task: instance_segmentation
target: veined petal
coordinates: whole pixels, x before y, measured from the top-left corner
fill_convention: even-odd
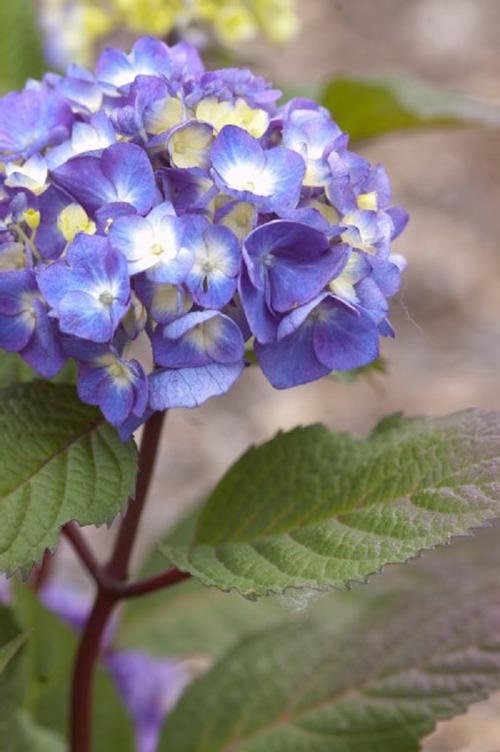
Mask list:
[[[141,214],[147,212],[152,206],[156,193],[155,181],[151,163],[145,151],[135,144],[119,143],[111,146],[102,153],[102,172],[112,183],[115,189],[116,196],[115,201],[132,204]]]
[[[298,203],[305,167],[303,160],[298,154],[283,147],[275,147],[267,151],[263,149],[259,142],[243,130],[235,126],[225,126],[215,140],[212,150],[212,162],[215,179],[223,190],[243,200],[255,201],[264,210],[273,210],[282,205],[293,206]]]
[[[154,245],[154,232],[149,222],[141,216],[135,215],[118,217],[111,225],[109,235],[111,245],[122,253],[127,261],[130,275],[136,274],[149,268],[157,262],[157,256],[150,252]]]
[[[243,337],[239,328],[233,320],[215,311],[203,311],[188,314],[168,325],[161,331],[157,329],[153,339],[155,360],[161,365],[173,368],[203,366],[213,362],[222,363],[233,363],[242,360],[244,353],[244,346]]]
[[[238,378],[243,370],[243,360],[239,363],[222,365],[214,364],[197,368],[168,369],[153,372],[149,377],[150,391],[150,405],[155,410],[161,410],[180,407],[191,408],[197,407],[212,397],[221,395],[227,392]]]
[[[57,168],[52,173],[54,182],[65,190],[80,203],[88,211],[94,213],[106,203],[128,203],[141,213],[146,213],[152,206],[156,193],[155,181],[150,161],[143,149],[133,144],[119,143],[107,148],[99,158],[92,156],[75,157]]]

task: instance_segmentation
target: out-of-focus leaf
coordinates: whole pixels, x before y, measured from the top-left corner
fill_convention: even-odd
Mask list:
[[[134,441],[122,444],[115,429],[105,422],[99,410],[81,403],[72,386],[38,381],[15,386],[0,393],[0,504],[2,511],[2,523],[0,527],[0,569],[10,573],[19,568],[27,569],[43,555],[44,550],[56,544],[60,527],[70,520],[77,520],[81,525],[102,524],[111,520],[124,506],[134,486],[137,459]]]
[[[36,722],[56,733],[66,736],[68,725],[72,672],[78,637],[51,612],[43,607],[27,586],[21,586],[15,592],[15,610],[19,623],[31,633],[24,652],[24,696],[23,707]],[[133,737],[131,723],[119,699],[112,681],[104,669],[99,668],[97,673],[94,695],[93,751],[98,752],[108,752],[115,749],[121,752],[133,752]]]
[[[394,131],[430,127],[472,125],[500,127],[500,106],[488,103],[415,79],[398,76],[387,76],[373,75],[356,78],[336,78],[327,83],[322,96],[322,102],[331,112],[334,119],[354,140],[371,137]]]
[[[26,640],[27,635],[24,633],[20,633],[15,637],[8,641],[7,643],[0,646],[0,674],[5,670],[7,666],[18,652]]]
[[[322,86],[318,83],[296,83],[292,84],[288,84],[279,87],[281,88],[284,102],[296,98],[304,98],[318,101],[322,95]]]
[[[283,604],[276,599],[270,598],[251,603],[235,594],[223,593],[214,588],[207,588],[194,578],[173,587],[127,603],[122,614],[117,641],[120,646],[129,649],[145,649],[157,657],[174,656],[185,656],[201,654],[217,657],[244,634],[271,625],[284,618],[285,612]],[[141,577],[151,576],[166,568],[165,558],[161,551],[161,545],[187,545],[193,537],[199,514],[198,508],[182,519],[173,530],[169,531],[142,568]]]
[[[361,377],[370,377],[379,374],[384,376],[387,372],[387,365],[386,361],[383,357],[379,357],[368,365],[348,371],[342,371],[332,372],[331,377],[339,381],[347,383],[352,383]]]
[[[40,378],[39,376],[19,355],[0,350],[0,389],[7,388],[15,384],[33,381]],[[76,379],[76,366],[74,360],[69,360],[64,367],[51,381],[55,383],[75,383]]]
[[[16,731],[16,715],[22,695],[22,679],[20,669],[20,650],[25,640],[25,636],[18,626],[10,609],[4,606],[0,606],[0,750],[7,752],[17,752],[18,746],[18,735]]]
[[[12,752],[66,752],[67,746],[61,736],[37,724],[26,712],[18,711],[15,717],[15,730],[11,739],[15,738],[15,745]]]
[[[165,726],[159,752],[301,752],[418,752],[420,740],[430,732],[438,720],[453,717],[500,686],[500,586],[497,575],[500,567],[498,529],[432,554],[423,561],[392,572],[368,590],[366,602],[360,594],[329,594],[326,609],[313,609],[307,620],[294,624],[287,623],[243,639],[215,667],[189,688]],[[338,612],[353,598],[359,607],[347,625],[338,620]]]
[[[250,598],[284,591],[289,588],[331,589],[347,587],[352,581],[361,581],[387,564],[406,561],[424,549],[441,544],[500,515],[500,414],[473,410],[438,419],[390,419],[365,439],[334,433],[321,425],[295,429],[247,452],[226,474],[203,509],[192,546],[167,545],[162,548],[168,560],[208,584],[227,590],[235,589]]]
[[[18,383],[23,383],[31,381],[36,378],[35,372],[16,354],[0,350],[0,388],[6,388]]]
[[[31,0],[0,0],[0,27],[1,31],[0,54],[0,93],[22,87],[28,77],[37,78],[42,75],[45,67],[40,36],[36,21],[36,3]]]

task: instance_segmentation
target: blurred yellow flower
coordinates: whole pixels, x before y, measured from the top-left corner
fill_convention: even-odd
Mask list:
[[[47,54],[51,62],[62,67],[72,60],[86,65],[92,61],[95,43],[112,30],[121,29],[163,37],[175,29],[181,34],[193,26],[209,28],[222,44],[232,45],[253,39],[260,33],[279,44],[289,41],[297,32],[299,23],[296,8],[296,0],[39,0],[42,27],[45,33]]]

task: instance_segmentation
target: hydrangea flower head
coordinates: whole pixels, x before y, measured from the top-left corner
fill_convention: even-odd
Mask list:
[[[111,48],[103,52],[94,73],[72,65],[65,76],[51,74],[0,100],[0,148],[4,165],[0,203],[0,347],[18,353],[44,377],[52,377],[70,357],[78,363],[77,391],[84,402],[97,406],[124,437],[155,410],[196,406],[227,391],[243,372],[251,348],[266,377],[278,389],[310,382],[331,372],[362,367],[377,358],[380,337],[394,335],[388,319],[388,299],[398,291],[404,261],[391,253],[391,244],[407,223],[405,211],[391,206],[390,181],[381,165],[374,166],[348,148],[348,139],[324,108],[300,98],[280,107],[276,90],[249,71],[234,69],[205,72],[196,50],[185,43],[172,47],[152,38],[142,38],[128,54]],[[150,355],[141,362],[136,353],[135,340],[148,345]]]

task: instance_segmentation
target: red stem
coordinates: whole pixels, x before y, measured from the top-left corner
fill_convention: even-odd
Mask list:
[[[92,724],[92,686],[96,663],[99,657],[103,634],[109,618],[120,596],[119,583],[127,578],[132,551],[151,481],[160,441],[165,413],[154,413],[145,425],[141,447],[135,498],[131,499],[119,529],[111,559],[103,571],[96,564],[93,554],[83,545],[81,536],[74,536],[74,530],[70,528],[68,536],[97,583],[97,593],[93,608],[83,633],[77,653],[73,677],[71,724],[71,752],[91,752]]]
[[[146,595],[166,588],[188,579],[192,575],[174,568],[144,580],[128,584],[122,586],[117,591],[118,597],[124,599]]]
[[[80,642],[74,667],[72,697],[71,720],[71,752],[89,752],[92,748],[92,697],[94,670],[100,654],[103,633],[109,618],[116,603],[116,597],[105,590],[99,589],[95,601]]]
[[[36,593],[42,588],[48,579],[52,568],[53,554],[47,549],[44,554],[41,563],[33,571],[31,578],[32,586]]]
[[[140,453],[140,466],[137,480],[135,497],[130,502],[118,532],[112,557],[106,569],[111,578],[121,581],[127,579],[130,560],[140,521],[150,486],[160,442],[162,429],[166,412],[155,412],[146,423],[142,439]]]

